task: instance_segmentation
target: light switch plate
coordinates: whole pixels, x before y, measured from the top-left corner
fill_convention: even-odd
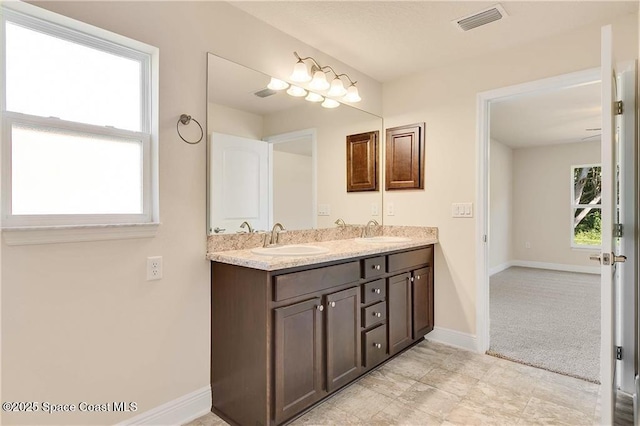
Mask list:
[[[473,203],[452,203],[451,209],[452,213],[452,217],[457,218],[473,218]]]

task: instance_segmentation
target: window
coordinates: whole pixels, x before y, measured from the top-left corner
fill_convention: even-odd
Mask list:
[[[597,165],[572,166],[572,188],[571,192],[572,196],[571,200],[572,208],[571,223],[572,247],[585,247],[591,248],[601,246],[601,167]]]
[[[2,101],[2,228],[91,225],[146,224],[157,222],[157,162],[156,147],[157,109],[151,102],[157,86],[157,76],[152,67],[158,49],[54,14],[56,23],[10,9],[2,8],[2,23],[5,36],[2,48],[4,71]],[[28,11],[38,10],[40,15],[49,13],[29,5],[23,5]],[[68,26],[59,25],[60,21],[69,22]]]

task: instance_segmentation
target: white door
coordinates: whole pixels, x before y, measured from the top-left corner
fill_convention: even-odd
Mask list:
[[[249,222],[252,227],[258,230],[267,230],[269,221],[268,214],[268,144],[263,141],[218,133],[213,132],[211,136],[211,180],[210,185],[212,202],[210,224],[210,233],[234,233],[238,231],[241,224],[245,221]]]
[[[624,258],[619,251],[619,238],[614,237],[614,225],[617,221],[618,215],[618,175],[619,159],[617,155],[617,147],[614,103],[617,99],[616,90],[613,54],[612,29],[610,25],[602,28],[601,40],[602,104],[602,136],[601,140],[602,150],[601,156],[602,164],[602,249],[600,257],[601,265],[601,395],[602,399],[601,416],[601,424],[613,424],[616,390],[615,374],[616,350],[614,340],[615,332],[614,328],[615,308],[615,286],[618,278],[618,274]]]

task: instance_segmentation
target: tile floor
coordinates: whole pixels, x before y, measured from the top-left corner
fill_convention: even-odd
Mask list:
[[[554,424],[593,425],[598,424],[598,385],[580,380],[485,355],[474,353],[425,340],[342,390],[291,423],[293,425],[502,425]],[[223,425],[227,423],[210,413],[191,422],[187,426],[203,426]]]

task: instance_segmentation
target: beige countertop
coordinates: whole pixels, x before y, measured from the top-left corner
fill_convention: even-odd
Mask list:
[[[350,239],[345,239],[326,241],[302,242],[298,244],[318,246],[326,248],[329,252],[324,254],[309,256],[267,256],[253,253],[250,249],[210,252],[206,255],[208,260],[257,269],[271,271],[301,266],[305,266],[327,262],[377,254],[399,250],[414,248],[437,243],[438,242],[437,233],[429,236],[421,235],[417,238],[412,238],[408,241],[397,243],[372,243]]]

